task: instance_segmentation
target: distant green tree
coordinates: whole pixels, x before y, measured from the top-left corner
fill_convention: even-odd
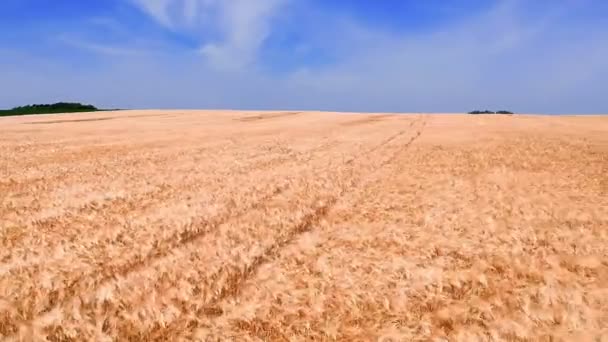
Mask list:
[[[471,114],[495,114],[495,112],[486,110],[485,111],[475,110],[468,113]]]
[[[482,111],[478,110],[476,110],[468,112],[468,114],[513,114],[512,112],[503,110],[497,111],[496,112],[487,110]]]
[[[21,115],[44,114],[60,113],[83,112],[88,112],[99,111],[99,109],[92,105],[88,105],[79,103],[63,102],[59,102],[52,104],[37,104],[15,107],[9,110],[0,110],[0,116]]]

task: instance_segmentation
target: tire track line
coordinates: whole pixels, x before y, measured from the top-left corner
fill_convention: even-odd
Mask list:
[[[382,163],[382,166],[376,169],[357,186],[357,190],[364,189],[370,184],[381,181],[385,179],[381,173],[386,167],[398,159],[402,159],[406,156],[410,146],[422,135],[427,124],[427,120],[421,120],[419,125],[416,129],[416,133],[409,138],[398,151],[394,153]],[[239,296],[241,292],[245,290],[247,286],[252,286],[256,272],[261,266],[260,264],[254,271],[247,275],[246,279],[239,280],[238,286],[238,290],[230,292],[226,297],[218,302],[215,307],[204,308],[203,314],[212,319],[226,314],[230,315],[229,311],[224,312],[221,308],[220,302],[229,298],[235,298]],[[273,250],[267,259],[262,262],[262,264],[269,263],[276,261],[281,257],[281,249]],[[192,338],[190,334],[196,327],[189,326],[190,331],[182,331],[180,337]],[[358,192],[352,195],[358,196],[353,203],[357,203],[364,201],[363,192]],[[284,245],[293,245],[301,234],[297,234],[288,240]],[[324,217],[331,215],[334,204],[332,207],[322,212]],[[313,229],[303,230],[303,233],[311,231]],[[337,202],[344,198],[344,196],[337,199]],[[393,172],[397,172],[397,168]],[[353,208],[355,207],[351,207],[351,213]]]
[[[316,224],[326,217],[338,201],[354,187],[361,185],[368,176],[363,176],[358,179],[351,179],[348,185],[343,185],[338,194],[323,200],[323,204],[313,209],[311,213],[306,214],[296,225],[283,236],[279,237],[276,242],[263,251],[260,255],[254,257],[250,264],[245,266],[243,270],[237,270],[229,276],[224,284],[226,284],[208,304],[195,312],[194,317],[217,316],[222,315],[222,310],[216,306],[222,301],[239,295],[245,284],[251,277],[255,275],[260,267],[276,258],[284,247],[292,243],[302,234],[311,231]],[[138,339],[149,340],[162,340],[163,336],[167,336],[167,332],[183,333],[182,327],[179,326],[181,320],[175,320],[166,327],[158,327],[145,336],[137,336]],[[374,174],[396,158],[407,149],[422,133],[422,127],[403,145],[390,155],[387,159],[372,167],[371,171],[367,175]],[[355,161],[363,159],[383,147],[403,136],[407,131],[402,130],[360,155],[352,158],[345,163],[350,165]],[[424,117],[418,121],[424,127]],[[415,123],[410,123],[409,127],[412,128]]]
[[[303,112],[281,112],[277,113],[272,113],[264,114],[252,115],[243,117],[239,117],[232,120],[238,121],[245,122],[253,122],[262,120],[266,120],[276,118],[280,118],[298,115],[303,114]]]
[[[270,247],[261,255],[255,258],[251,265],[245,271],[242,278],[233,280],[233,286],[220,295],[222,300],[229,296],[236,296],[240,291],[244,282],[250,278],[262,265],[274,259],[285,246],[293,242],[297,237],[306,232],[311,231],[312,227],[322,219],[327,216],[336,203],[353,188],[364,184],[371,175],[376,173],[387,165],[391,163],[403,153],[408,150],[412,143],[419,138],[427,122],[421,119],[421,126],[413,136],[409,138],[407,142],[396,151],[391,154],[390,157],[383,161],[370,172],[360,179],[351,180],[350,186],[343,186],[338,194],[329,198],[320,206],[314,209],[314,211],[304,216],[302,220],[286,236]],[[391,137],[380,145],[384,146],[402,136],[405,132],[402,131]],[[370,154],[369,152],[360,157],[361,159]],[[371,150],[374,151],[378,150],[378,147]]]
[[[61,215],[51,217],[39,220],[35,220],[30,223],[39,230],[44,229],[49,227],[54,230],[49,230],[44,233],[51,233],[59,231],[61,227],[61,220],[66,218],[84,216],[95,213],[104,216],[119,214],[125,211],[125,206],[130,208],[137,205],[137,209],[144,209],[166,200],[179,191],[179,189],[168,184],[162,184],[156,189],[137,194],[134,196],[122,197],[110,199],[99,202],[92,200],[85,203],[78,207],[68,209],[76,209],[76,212],[66,212]],[[259,170],[277,166],[301,158],[305,161],[309,161],[315,153],[329,149],[335,146],[336,142],[325,142],[316,146],[312,149],[295,153],[289,152],[280,152],[284,155],[266,160],[261,160],[250,164],[244,167],[240,166],[235,175],[234,168],[222,173],[213,179],[220,180],[228,176],[240,176],[250,174],[252,169]],[[196,179],[184,184],[189,187],[199,183]],[[143,200],[153,198],[155,202],[147,203],[142,207],[141,204]],[[75,237],[70,235],[62,235],[66,238]]]
[[[267,194],[259,200],[246,207],[230,207],[221,215],[208,219],[201,219],[189,225],[187,229],[175,233],[168,239],[160,241],[146,254],[138,258],[131,259],[126,263],[109,269],[103,268],[93,270],[74,279],[64,287],[52,291],[47,295],[50,299],[49,304],[30,320],[16,320],[20,315],[11,309],[19,306],[14,303],[0,303],[3,311],[0,315],[0,334],[12,331],[17,331],[19,327],[27,326],[31,327],[42,317],[49,313],[59,309],[87,291],[94,291],[109,282],[146,268],[152,262],[167,256],[175,249],[193,243],[223,223],[244,215],[250,210],[254,210],[289,187],[289,182],[287,185],[275,187],[273,191]],[[2,322],[1,316],[7,317],[8,322]],[[237,208],[236,212],[231,210]]]
[[[167,256],[177,248],[181,248],[198,240],[220,225],[228,221],[242,216],[251,210],[255,210],[261,207],[267,202],[289,188],[292,184],[287,181],[291,177],[287,177],[286,181],[283,185],[276,186],[270,191],[254,202],[244,207],[238,207],[236,202],[229,202],[223,213],[210,219],[201,218],[188,225],[187,229],[174,233],[167,239],[161,241],[143,257],[131,260],[125,264],[109,269],[94,270],[73,280],[66,286],[50,292],[48,296],[51,300],[49,305],[40,311],[40,317],[67,304],[82,292],[98,288],[119,277],[124,277],[147,267],[151,262]],[[311,160],[320,150],[333,148],[338,143],[332,142],[325,142],[310,150],[304,151],[297,154],[305,156],[305,160]],[[4,329],[14,330],[18,326],[29,326],[38,319],[34,316],[31,320],[16,322],[11,326],[0,321],[0,329],[4,324]],[[253,186],[248,194],[257,194],[258,190]],[[4,311],[5,315],[11,311]],[[18,307],[14,303],[12,307]]]
[[[359,119],[349,121],[339,124],[342,126],[347,126],[345,127],[363,125],[367,124],[371,124],[381,122],[388,118],[395,117],[395,115],[393,114],[371,114]]]
[[[62,220],[95,214],[106,217],[119,214],[125,211],[125,207],[133,208],[137,205],[138,210],[145,209],[169,199],[180,190],[176,187],[166,184],[161,184],[158,188],[131,196],[111,199],[100,202],[90,201],[83,204],[74,212],[69,211],[57,216],[31,222],[33,229],[49,234],[57,233],[65,224]],[[335,146],[337,142],[325,142],[316,146],[311,150],[296,153],[288,152],[282,152],[284,155],[273,158],[256,162],[240,169],[236,174],[229,170],[216,177],[217,180],[230,176],[241,176],[249,174],[251,169],[262,170],[284,164],[294,159],[303,158],[304,163],[311,160],[315,153],[329,149]],[[8,252],[4,257],[11,255],[11,259],[2,261],[9,264],[14,259],[20,259],[24,256],[14,255],[10,246],[5,246]],[[71,235],[70,232],[62,232],[63,239],[72,239],[83,233],[79,230],[74,230]],[[19,238],[11,240],[12,247],[19,244],[28,236],[24,234]],[[4,266],[0,271],[0,277],[9,272],[14,268]],[[190,187],[198,183],[195,179],[185,185]],[[19,268],[35,266],[39,263],[28,265],[19,264]],[[50,248],[61,243],[59,240],[57,244],[45,246]],[[90,242],[84,241],[85,244],[93,242],[97,239],[90,239]],[[145,202],[150,198],[154,198],[154,202]],[[115,239],[108,243],[116,243]],[[49,259],[41,259],[41,261],[49,261]],[[4,259],[0,254],[0,260]],[[1,235],[0,240],[4,240]],[[142,201],[145,205],[141,206]]]
[[[22,192],[29,190],[33,187],[42,187],[57,180],[65,178],[65,173],[61,172],[53,176],[36,177],[25,181],[16,181],[12,180],[4,181],[0,181],[0,193],[2,193],[2,198],[6,197],[9,190],[13,192]],[[137,158],[129,163],[129,168],[137,170],[145,164],[158,164],[166,161],[170,158],[174,158],[191,155],[193,151],[187,150],[177,152],[176,157],[166,152],[149,159],[134,154],[130,156]],[[281,150],[279,154],[284,155],[267,160],[262,160],[257,163],[248,165],[248,168],[253,168],[257,169],[280,165],[294,158],[294,154],[290,151]],[[120,205],[126,198],[116,198],[99,203],[93,208],[87,208],[93,201],[85,203],[77,207],[67,208],[70,210],[79,210],[72,215],[86,214],[92,211],[98,210],[113,206],[116,204]],[[58,219],[61,219],[63,215],[59,215],[31,222],[40,227],[45,225],[51,224]],[[170,186],[165,189],[159,189],[139,194],[137,197],[156,196],[162,195]],[[314,148],[318,151],[321,151],[329,149],[336,145],[337,141],[327,141]],[[217,145],[195,149],[197,154],[206,151],[217,151]],[[268,153],[267,151],[263,151],[247,156],[248,159],[257,158]],[[307,150],[307,151],[296,152],[295,156],[305,155],[315,150]],[[85,155],[84,158],[79,158],[76,162],[78,163],[89,160],[91,156]],[[76,172],[90,174],[87,170],[77,169]],[[227,138],[226,140],[233,142],[233,138]],[[95,169],[95,164],[88,168]],[[224,148],[220,150],[228,150],[228,148]],[[0,208],[1,212],[5,208]],[[277,153],[271,148],[272,152]],[[244,174],[247,172],[240,172]]]
[[[52,232],[61,228],[61,219],[68,217],[77,217],[94,213],[99,213],[104,214],[101,216],[113,215],[124,211],[125,206],[133,207],[134,204],[150,197],[154,198],[155,203],[147,203],[146,207],[150,207],[156,203],[164,201],[178,190],[166,184],[157,189],[139,194],[134,198],[117,198],[105,201],[96,206],[91,202],[83,204],[76,213],[70,212],[33,222],[34,225],[39,228],[38,230],[51,226]],[[289,150],[280,150],[283,155],[269,160],[263,160],[250,165],[237,174],[241,175],[250,173],[246,170],[252,167],[256,169],[265,169],[282,165],[292,160],[303,157],[302,162],[307,162],[314,158],[315,153],[331,149],[340,143],[338,140],[330,140],[325,136],[325,141],[312,149],[300,152],[293,153]],[[9,272],[13,268],[9,267],[5,267],[0,270],[0,276]],[[19,238],[11,240],[14,246],[19,243]],[[263,153],[256,153],[253,158],[265,154]],[[74,236],[68,235],[64,238],[73,238]],[[118,241],[113,240],[108,243],[114,243]],[[78,235],[82,232],[74,232]],[[34,266],[38,263],[26,266]],[[21,263],[20,268],[24,267]],[[3,262],[9,262],[8,259]]]

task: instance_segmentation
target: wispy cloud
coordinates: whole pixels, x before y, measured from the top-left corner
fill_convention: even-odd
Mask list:
[[[107,34],[108,32],[114,34],[126,36],[130,34],[129,30],[120,23],[117,19],[109,17],[99,16],[88,18],[85,23],[90,25],[101,30]]]
[[[221,70],[235,70],[250,65],[255,62],[259,50],[269,35],[272,28],[272,21],[274,17],[288,0],[233,0],[229,1],[221,0],[132,0],[135,5],[159,23],[170,30],[191,32],[212,27],[218,32],[218,37],[212,41],[200,38],[200,53],[204,56],[211,66]]]
[[[254,62],[258,51],[272,30],[271,21],[286,0],[259,0],[255,1],[244,0],[226,1],[216,0],[214,5],[219,6],[219,23],[223,37],[221,42],[205,44],[200,51],[216,67],[223,69],[232,69],[247,66]]]
[[[129,47],[109,44],[104,44],[72,37],[65,35],[57,37],[57,41],[63,44],[76,48],[100,54],[112,56],[131,56],[142,55],[147,52],[142,50]]]
[[[171,0],[132,0],[132,2],[147,14],[151,16],[155,20],[161,24],[169,28],[174,28],[174,19],[170,15],[170,5],[175,1]]]

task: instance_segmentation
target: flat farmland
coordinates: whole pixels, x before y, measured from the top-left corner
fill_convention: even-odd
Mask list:
[[[262,341],[521,341],[552,340],[579,341],[608,340],[608,116],[459,115],[443,114],[367,114],[287,111],[171,111],[129,111],[0,118],[0,340],[103,341],[253,340]]]

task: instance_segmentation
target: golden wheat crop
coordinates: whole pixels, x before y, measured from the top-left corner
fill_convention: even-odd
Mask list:
[[[303,112],[170,111],[129,111],[0,118],[0,339],[9,341],[216,340],[469,341],[608,340],[608,116],[580,117],[352,114]]]

